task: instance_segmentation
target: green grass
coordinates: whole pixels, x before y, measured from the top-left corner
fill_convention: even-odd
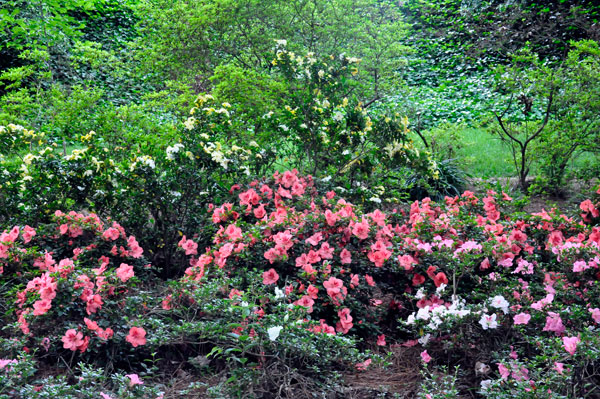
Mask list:
[[[515,174],[514,166],[509,146],[504,143],[496,136],[483,129],[471,128],[467,128],[460,132],[461,145],[456,152],[457,160],[463,165],[466,172],[473,177],[486,178],[511,176]]]
[[[501,141],[499,137],[482,128],[460,128],[452,136],[440,137],[440,141],[455,148],[454,156],[466,173],[472,177],[485,179],[503,177],[512,177],[517,175],[509,145]],[[569,166],[569,170],[576,170],[587,167],[591,163],[597,162],[596,155],[589,153],[582,153],[572,159]],[[529,173],[530,178],[540,173],[539,168],[534,162]],[[531,157],[535,157],[533,151]]]

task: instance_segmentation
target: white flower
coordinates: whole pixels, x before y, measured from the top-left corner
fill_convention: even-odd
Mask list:
[[[273,327],[270,327],[267,331],[269,338],[271,341],[275,341],[279,336],[281,331],[283,328],[282,326],[277,326]]]
[[[282,124],[281,123],[278,127],[287,132],[288,130],[289,132],[289,128],[286,125]]]
[[[86,170],[83,175],[86,176],[91,176],[93,173],[93,171],[91,170]]]
[[[369,201],[377,203],[381,203],[382,202],[380,198],[374,196],[374,197],[369,198]]]
[[[441,284],[436,290],[436,292],[438,295],[444,292],[445,289],[447,285],[445,284]]]
[[[39,159],[39,157],[34,155],[30,153],[29,153],[23,157],[23,161],[25,165],[30,165],[34,159]]]
[[[152,169],[155,169],[155,163],[153,159],[149,156],[145,155],[136,159],[136,160]]]
[[[492,380],[488,380],[490,379],[481,381],[481,391],[485,392],[490,388],[492,384]]]
[[[425,306],[425,307],[418,310],[416,317],[417,320],[429,320],[430,316],[429,312],[430,308],[429,306]]]
[[[431,337],[431,333],[430,335],[429,333],[418,339],[418,342],[422,345],[427,345],[427,344]]]
[[[333,119],[336,121],[342,121],[343,117],[344,116],[342,112],[338,111],[336,111],[333,116]]]
[[[496,320],[497,316],[495,313],[491,315],[483,314],[479,322],[484,330],[497,328],[498,324]]]
[[[188,130],[192,130],[194,127],[196,120],[194,117],[189,117],[184,123],[185,128]]]
[[[413,325],[415,322],[415,316],[416,315],[412,314],[408,316],[406,323],[409,325]]]
[[[322,70],[319,70],[318,73],[319,78],[323,78],[325,74],[326,73]]]
[[[274,39],[277,45],[282,46],[286,46],[287,44],[287,40],[282,39],[280,40]]]
[[[424,288],[419,288],[415,296],[415,299],[421,299],[426,296],[425,295]]]
[[[509,304],[506,299],[502,296],[498,295],[493,298],[492,299],[491,306],[500,309],[506,314],[508,313],[508,308]]]
[[[174,154],[178,153],[180,149],[184,149],[184,145],[180,143],[178,143],[173,146],[171,146],[167,147],[166,151],[167,155],[167,159],[172,160],[174,159]]]
[[[275,291],[275,299],[277,299],[277,300],[285,298],[285,294],[284,291],[277,287],[276,287],[274,291]]]

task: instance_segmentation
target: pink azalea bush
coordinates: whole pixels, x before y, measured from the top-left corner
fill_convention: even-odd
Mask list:
[[[383,331],[390,338],[386,343],[426,346],[434,362],[445,341],[458,353],[468,353],[458,343],[470,342],[491,360],[495,339],[511,331],[526,341],[515,349],[547,355],[553,350],[593,360],[597,309],[600,304],[600,232],[584,214],[582,219],[545,211],[528,215],[510,214],[512,197],[491,191],[481,198],[467,192],[438,204],[428,200],[414,202],[409,209],[376,210],[367,213],[331,192],[322,195],[316,191],[311,177],[299,176],[296,171],[287,171],[245,187],[234,187],[231,201],[209,207],[217,231],[212,246],[192,256],[184,281],[202,286],[216,270],[235,276],[254,269],[262,275],[265,292],[284,291],[286,301],[304,311],[306,320],[323,323],[316,331],[342,335],[360,335],[373,340]],[[563,346],[562,337],[586,336],[589,344]],[[542,367],[532,371],[540,381],[556,371]],[[597,201],[583,207],[592,217]],[[184,251],[189,239],[185,237],[180,244]],[[242,292],[248,287],[239,286],[232,288]],[[535,341],[544,342],[542,350]]]
[[[16,226],[0,234],[0,280],[10,282],[15,288],[13,297],[15,325],[30,345],[44,352],[60,353],[69,352],[86,353],[92,348],[97,351],[108,345],[127,345],[131,348],[144,345],[145,341],[143,328],[131,325],[137,317],[136,313],[129,314],[128,298],[135,291],[141,276],[147,278],[152,275],[146,266],[143,257],[144,252],[134,236],[126,234],[125,230],[116,222],[103,223],[95,214],[56,211],[50,224],[35,226]],[[123,316],[131,316],[129,323]]]
[[[556,398],[572,393],[563,381],[579,369],[582,379],[592,384],[599,356],[600,294],[600,229],[596,215],[600,201],[594,197],[580,207],[580,215],[563,215],[553,210],[528,214],[511,212],[513,200],[507,194],[490,191],[480,197],[470,192],[436,203],[427,198],[398,209],[377,209],[367,212],[333,192],[319,193],[312,178],[291,170],[243,185],[233,185],[228,201],[207,206],[213,245],[203,248],[192,230],[177,237],[181,254],[189,262],[182,279],[152,287],[152,298],[141,299],[136,294],[144,282],[155,283],[144,259],[144,249],[116,222],[103,223],[96,215],[56,212],[50,225],[12,227],[0,234],[0,278],[17,288],[11,293],[15,306],[14,327],[26,346],[54,356],[95,354],[112,345],[133,353],[152,347],[162,351],[206,356],[212,368],[223,358],[238,390],[265,379],[269,369],[293,366],[305,376],[318,380],[332,366],[362,371],[382,364],[375,354],[358,354],[356,337],[364,338],[365,345],[383,351],[395,346],[417,346],[426,370],[458,365],[480,381],[482,395],[501,398],[508,392],[551,392]],[[323,366],[318,373],[306,364]],[[283,367],[279,356],[292,360]],[[196,342],[210,342],[209,349]]]

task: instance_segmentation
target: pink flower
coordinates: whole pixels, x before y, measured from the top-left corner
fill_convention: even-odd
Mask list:
[[[99,328],[97,323],[87,318],[84,318],[84,321],[88,329],[95,331]]]
[[[500,375],[503,380],[507,380],[510,374],[510,372],[507,367],[500,363],[497,363]]]
[[[172,308],[172,296],[173,295],[169,294],[162,300],[161,305],[162,309],[167,310],[173,309]]]
[[[100,328],[99,327],[97,331],[96,329],[96,334],[99,338],[103,340],[107,340],[113,337],[114,333],[114,332],[111,328],[107,328],[104,330]]]
[[[15,363],[17,363],[17,360],[11,359],[0,359],[0,370],[4,369],[6,367],[10,364]]]
[[[100,392],[100,397],[101,395],[102,399],[114,399],[114,398],[107,394],[103,392]]]
[[[592,318],[596,323],[600,324],[600,309],[598,308],[589,309],[589,310],[592,314]]]
[[[146,344],[146,332],[143,328],[137,327],[134,327],[130,328],[129,333],[126,338],[126,341],[130,343],[134,347],[141,346]]]
[[[88,315],[94,313],[102,307],[103,303],[101,296],[97,294],[93,295],[91,295],[88,299],[86,303],[86,311]]]
[[[558,373],[562,375],[564,370],[564,364],[559,362],[555,362],[554,365],[553,369],[558,372]]]
[[[525,313],[521,313],[514,316],[514,325],[516,325],[520,324],[527,325],[530,320],[531,316],[529,314]]]
[[[262,219],[266,214],[266,212],[264,208],[264,204],[261,204],[261,205],[253,210],[254,216],[258,219]]]
[[[124,263],[123,262],[117,270],[116,269],[116,274],[119,279],[123,282],[127,281],[134,276],[133,266],[128,265]]]
[[[565,328],[560,317],[557,313],[552,312],[548,312],[548,316],[546,318],[546,324],[542,331],[550,331],[554,332],[558,335],[562,334],[565,330]]]
[[[363,218],[362,222],[358,223],[355,224],[352,230],[352,233],[357,237],[362,240],[368,238],[369,230],[369,225],[367,220]]]
[[[343,281],[334,277],[330,277],[328,280],[323,283],[323,285],[326,289],[327,290],[327,294],[332,297],[336,295],[337,294],[339,294],[343,286]]]
[[[572,355],[574,355],[575,352],[577,348],[578,343],[581,342],[579,337],[564,337],[562,338],[563,344],[563,346],[566,351]]]
[[[270,264],[272,264],[282,256],[282,252],[281,251],[278,247],[273,247],[275,248],[271,248],[264,253],[264,257],[268,260]]]
[[[78,332],[74,329],[69,329],[62,338],[63,346],[65,349],[69,349],[75,351],[84,344],[83,338],[83,334],[80,332]]]
[[[309,296],[313,299],[317,299],[318,297],[318,288],[310,284],[306,291]]]
[[[438,272],[434,277],[434,283],[436,287],[440,287],[443,284],[447,285],[448,284],[448,280],[446,276],[443,272]]]
[[[130,380],[129,386],[132,387],[136,385],[143,385],[143,383],[142,381],[137,374],[130,374],[126,375]]]
[[[340,255],[341,261],[339,261],[343,264],[348,264],[352,263],[351,252],[345,248],[341,251]]]
[[[305,295],[294,303],[298,306],[301,306],[306,308],[308,313],[312,313],[313,309],[314,301],[309,295]]]
[[[103,234],[103,238],[107,239],[108,240],[113,240],[113,241],[118,239],[120,235],[119,230],[113,227],[109,227]]]
[[[240,239],[242,239],[242,229],[238,227],[233,224],[231,224],[225,229],[225,233],[228,237],[230,241],[236,241]]]
[[[330,210],[329,209],[325,211],[325,215],[326,221],[329,226],[334,226],[338,219],[338,216]]]
[[[398,260],[400,264],[404,269],[408,271],[412,269],[414,264],[416,264],[416,262],[414,258],[410,255],[404,255],[400,256],[399,254],[398,259]]]
[[[356,274],[351,274],[351,280],[350,284],[351,288],[354,288],[359,286],[359,276]]]
[[[378,336],[377,345],[380,346],[384,346],[386,345],[385,334],[383,334]]]
[[[587,199],[580,204],[580,208],[583,212],[590,213],[591,213],[594,218],[595,216],[595,218],[600,216],[600,212],[595,207],[591,200]]]
[[[25,243],[29,243],[34,236],[36,235],[36,231],[31,227],[27,225],[24,228],[22,233],[23,239]]]
[[[346,334],[353,327],[353,323],[352,322],[353,318],[350,315],[350,309],[346,308],[345,308],[338,311],[338,315],[340,319],[336,326],[337,331]]]
[[[188,239],[181,246],[185,251],[186,256],[187,255],[196,255],[197,253],[198,244],[193,241],[194,240]]]
[[[331,259],[333,258],[334,248],[330,246],[331,245],[327,242],[323,242],[325,243],[322,243],[320,248],[318,252],[321,258],[324,259]]]
[[[368,259],[375,264],[376,267],[382,267],[385,261],[391,256],[391,252],[384,248],[383,250],[375,251],[370,251],[368,254]]]
[[[421,355],[421,358],[424,363],[428,363],[432,360],[431,356],[427,353],[427,350],[426,350],[422,352],[421,351],[420,357]]]
[[[585,261],[580,260],[575,262],[574,262],[572,271],[576,273],[577,272],[582,272],[588,268],[589,267]]]
[[[319,242],[323,239],[322,233],[320,232],[314,234],[307,239],[305,241],[313,246],[317,246]]]
[[[371,363],[373,361],[370,359],[368,359],[363,362],[357,363],[355,366],[357,370],[361,371],[365,371]]]
[[[143,253],[143,249],[139,246],[139,244],[135,238],[134,236],[130,236],[127,241],[129,246],[130,252],[131,257],[136,258],[136,259],[141,257]]]
[[[419,274],[415,274],[413,277],[412,282],[413,286],[417,286],[422,284],[425,282],[425,278],[424,276]]]
[[[59,227],[59,231],[61,235],[67,234],[68,233],[69,227],[67,224],[61,224]]]
[[[292,187],[293,184],[297,182],[298,178],[293,172],[288,170],[284,172],[281,178],[281,181],[284,186],[284,187],[288,188]]]
[[[52,305],[50,300],[38,300],[33,304],[34,310],[33,315],[36,316],[42,315],[46,313],[51,309]]]
[[[262,274],[263,280],[263,284],[267,285],[274,284],[278,281],[279,277],[279,276],[276,271],[272,268]]]

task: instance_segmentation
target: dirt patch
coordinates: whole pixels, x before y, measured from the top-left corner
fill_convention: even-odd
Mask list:
[[[412,398],[416,397],[421,378],[420,371],[421,362],[419,349],[414,347],[395,346],[391,348],[392,356],[390,360],[392,364],[387,368],[371,368],[367,371],[346,375],[345,380],[347,384],[346,392],[344,397],[355,399],[364,399],[376,397]]]

